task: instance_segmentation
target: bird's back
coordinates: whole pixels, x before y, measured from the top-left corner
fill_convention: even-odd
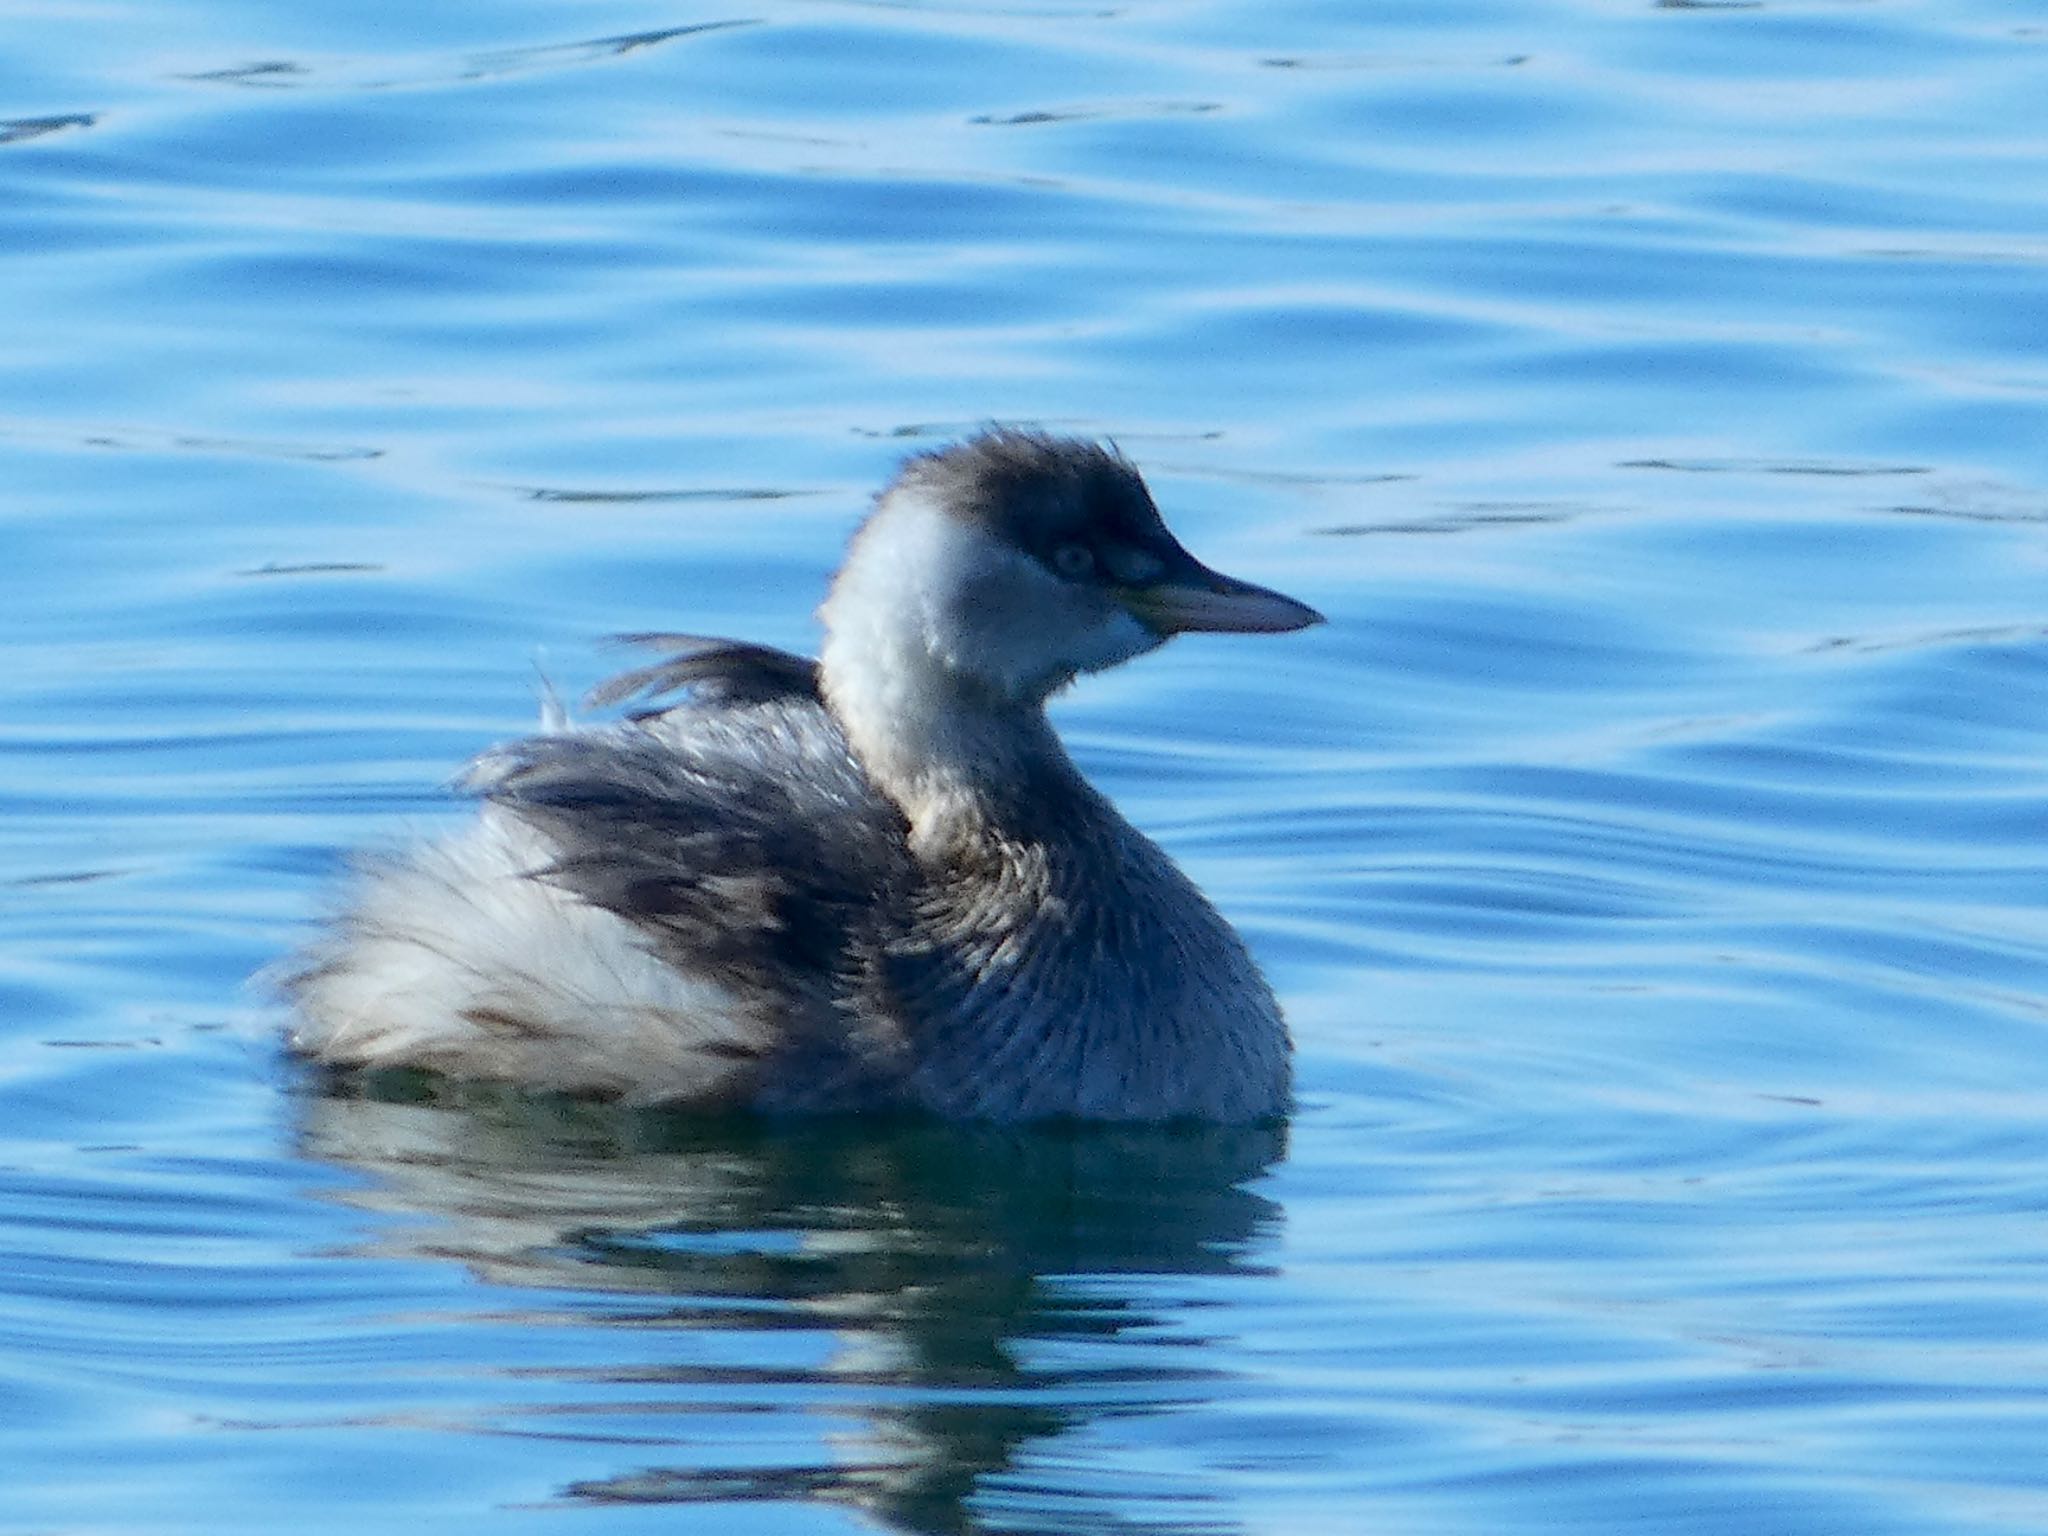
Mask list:
[[[888,914],[900,911],[910,872],[899,813],[870,784],[817,695],[810,662],[752,646],[702,647],[624,680],[633,687],[691,685],[688,703],[611,727],[544,733],[486,753],[467,778],[487,802],[477,823],[442,842],[365,864],[346,913],[288,980],[301,1018],[293,1042],[313,1058],[344,1066],[404,1065],[639,1101],[721,1101],[847,1108],[891,1098],[902,1075],[900,1044],[885,1019],[850,1020],[843,1005],[850,959],[886,943]]]

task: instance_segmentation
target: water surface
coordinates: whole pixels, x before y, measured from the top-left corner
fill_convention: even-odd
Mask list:
[[[1178,2],[358,5],[38,0],[0,54],[0,829],[0,1531],[456,1530],[1988,1534],[2048,1529],[2048,1171],[2040,1130],[2048,1070],[2048,463],[2048,124],[2038,107],[2048,25],[2018,0],[1375,6]],[[1285,1133],[763,1126],[538,1105],[487,1093],[330,1097],[286,1063],[257,973],[310,931],[347,854],[443,824],[461,759],[534,719],[537,666],[572,694],[617,663],[602,635],[667,627],[804,647],[837,548],[899,456],[992,418],[1115,436],[1205,559],[1313,600],[1334,622],[1279,641],[1195,639],[1076,691],[1058,713],[1082,766],[1191,870],[1253,941],[1295,1023],[1304,1102]]]

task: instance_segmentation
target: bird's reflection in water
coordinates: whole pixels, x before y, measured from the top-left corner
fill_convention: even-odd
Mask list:
[[[566,1502],[627,1503],[818,1499],[856,1507],[901,1532],[1043,1529],[1032,1510],[1063,1528],[1229,1531],[1229,1511],[1198,1486],[1136,1499],[1132,1488],[1075,1486],[1071,1462],[1060,1485],[1039,1484],[1019,1457],[1104,1415],[1162,1411],[1215,1394],[1229,1373],[1202,1345],[1193,1290],[1173,1278],[1253,1272],[1277,1233],[1278,1207],[1243,1186],[1284,1156],[1283,1128],[987,1128],[925,1122],[717,1120],[652,1114],[391,1079],[302,1098],[304,1151],[371,1176],[344,1198],[394,1218],[357,1252],[459,1262],[493,1285],[561,1291],[562,1305],[490,1310],[499,1320],[630,1330],[630,1349],[594,1344],[579,1366],[503,1364],[508,1374],[573,1382],[575,1438],[629,1449],[630,1463],[560,1489]],[[520,1393],[518,1433],[547,1435],[564,1427]],[[612,1386],[618,1398],[593,1404],[590,1389]],[[607,1437],[603,1420],[615,1408],[622,1433]]]

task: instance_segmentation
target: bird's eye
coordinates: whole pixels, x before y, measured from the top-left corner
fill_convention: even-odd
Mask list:
[[[1052,566],[1059,575],[1071,579],[1084,578],[1093,572],[1095,564],[1094,555],[1086,546],[1071,543],[1057,546],[1052,553]]]

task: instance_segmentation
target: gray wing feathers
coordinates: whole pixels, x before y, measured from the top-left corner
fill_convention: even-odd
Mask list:
[[[636,926],[671,965],[744,988],[821,1002],[841,988],[853,952],[882,940],[870,930],[910,875],[899,812],[871,788],[821,706],[788,701],[743,707],[679,709],[618,729],[535,737],[500,750],[478,765],[477,788],[541,833],[558,852],[537,876]]]

